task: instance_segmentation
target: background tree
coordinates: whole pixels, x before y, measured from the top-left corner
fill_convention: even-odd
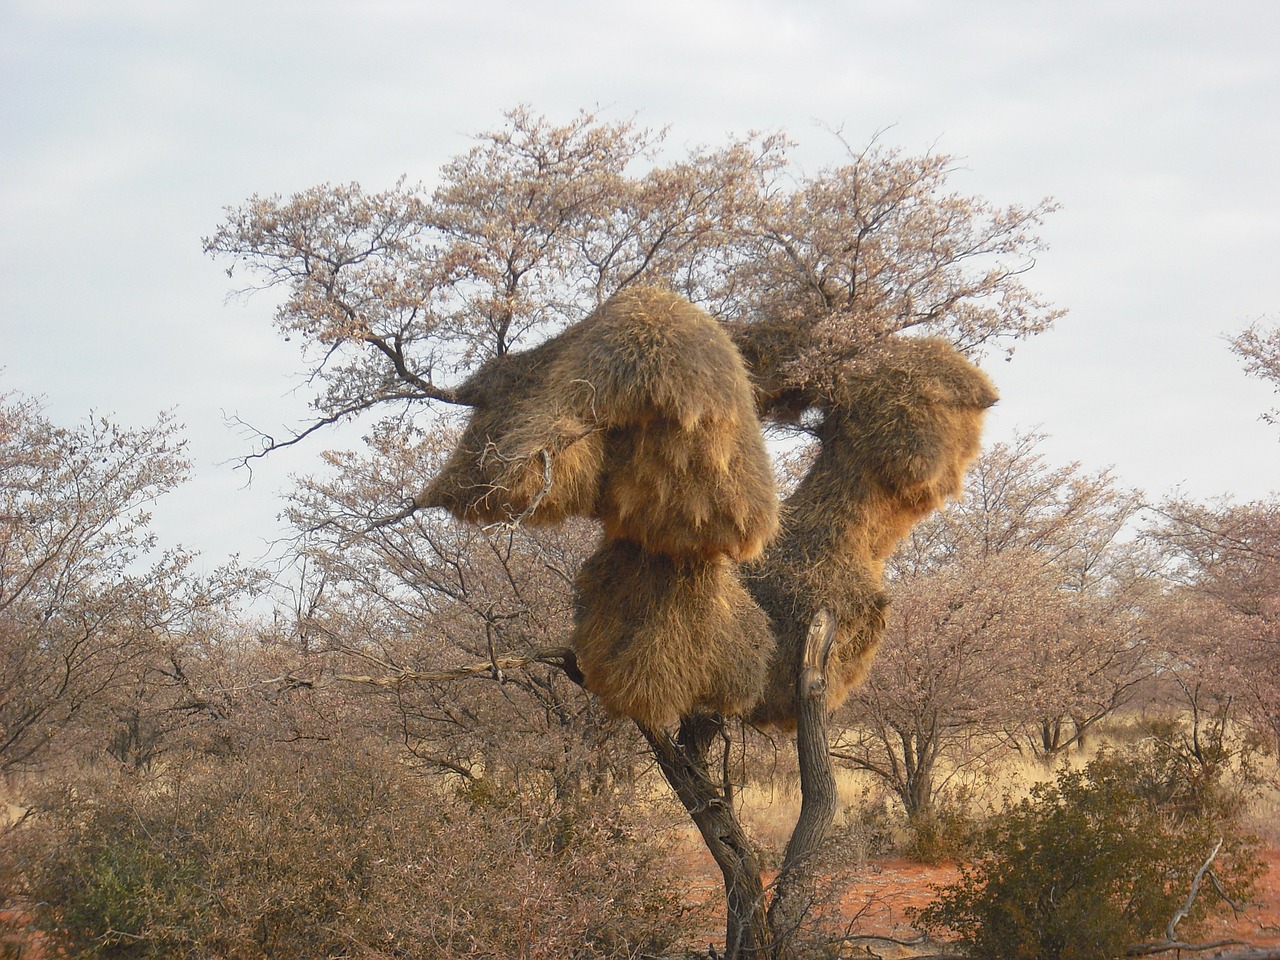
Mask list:
[[[1204,503],[1173,497],[1160,507],[1159,518],[1147,533],[1169,559],[1166,574],[1171,585],[1155,610],[1157,628],[1165,658],[1166,671],[1192,715],[1192,754],[1203,753],[1202,738],[1221,741],[1228,734],[1227,717],[1243,721],[1280,749],[1280,508],[1274,499],[1239,504],[1226,500]]]
[[[1268,381],[1280,389],[1280,325],[1269,328],[1260,322],[1252,325],[1231,339],[1232,350],[1242,359],[1247,374]],[[1273,411],[1263,416],[1267,421],[1274,423],[1280,411]]]
[[[1137,685],[1150,674],[1151,664],[1144,647],[1143,602],[1152,592],[1155,561],[1132,529],[1143,503],[1139,492],[1121,487],[1107,470],[1084,475],[1077,463],[1055,468],[1046,463],[1038,450],[1043,437],[1032,433],[993,448],[976,465],[969,478],[976,497],[957,503],[956,520],[969,528],[982,556],[1023,553],[1029,571],[1039,571],[1042,593],[1030,628],[1006,655],[1025,663],[1029,710],[1010,729],[1034,754],[1046,758],[1080,742],[1094,725],[1127,703]]]
[[[134,762],[146,756],[153,726],[180,696],[180,662],[203,611],[216,609],[245,584],[240,574],[227,569],[201,579],[190,572],[190,555],[178,549],[158,554],[146,507],[185,479],[188,464],[177,426],[164,414],[148,427],[129,429],[98,416],[75,428],[58,427],[47,419],[37,399],[0,396],[0,770],[42,762],[60,737],[67,746],[79,736]],[[156,699],[162,685],[170,698],[162,706]]]
[[[839,758],[882,779],[912,819],[928,816],[947,785],[956,777],[986,764],[1011,742],[1024,744],[1043,757],[1079,741],[1088,729],[1125,702],[1132,688],[1147,672],[1137,607],[1148,579],[1136,547],[1121,536],[1140,504],[1107,473],[1084,474],[1076,464],[1054,469],[1037,450],[1043,437],[1032,433],[986,450],[970,470],[963,499],[921,523],[890,562],[893,596],[885,638],[867,680],[840,719],[845,725],[833,748]]]
[[[255,578],[234,568],[197,578],[185,553],[156,550],[145,509],[186,475],[182,444],[168,417],[137,431],[97,418],[69,430],[50,423],[37,401],[8,396],[0,404],[0,769],[5,789],[0,821],[0,899],[19,903],[68,955],[158,958],[185,955],[232,957],[563,955],[620,959],[662,953],[690,940],[698,916],[681,902],[662,841],[668,822],[621,788],[634,778],[612,775],[608,761],[630,762],[634,740],[559,672],[502,671],[450,689],[408,676],[412,668],[484,659],[486,650],[527,647],[561,616],[568,599],[553,551],[572,550],[572,537],[547,538],[534,551],[517,531],[502,540],[421,520],[380,528],[387,536],[351,539],[351,510],[384,510],[398,467],[429,462],[429,454],[334,457],[335,478],[303,484],[293,501],[309,566],[289,614],[255,622],[236,605]],[[357,671],[394,683],[361,682]]]

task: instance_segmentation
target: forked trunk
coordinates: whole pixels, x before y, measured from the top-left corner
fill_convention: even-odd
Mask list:
[[[692,717],[682,721],[678,741],[665,732],[641,729],[652,748],[663,774],[696,824],[705,843],[722,872],[726,895],[726,960],[765,960],[772,956],[772,940],[768,923],[759,859],[743,830],[724,786],[712,779],[707,762],[711,742],[720,729],[720,721],[709,717]]]
[[[801,812],[785,853],[774,896],[767,910],[759,860],[736,816],[728,784],[712,778],[708,762],[711,743],[723,728],[720,719],[702,716],[684,719],[676,740],[664,731],[643,731],[666,778],[699,829],[705,843],[723,873],[726,897],[726,959],[731,960],[761,960],[792,957],[795,938],[813,903],[813,856],[826,836],[835,814],[837,792],[827,741],[826,668],[834,636],[834,620],[825,608],[814,618],[797,667],[797,731],[802,797]]]
[[[829,611],[824,608],[819,610],[810,625],[797,670],[796,710],[797,722],[797,743],[802,801],[800,814],[787,846],[768,915],[776,956],[785,960],[793,955],[792,946],[804,920],[814,905],[814,857],[826,837],[834,818],[838,797],[827,732],[827,691],[826,670],[835,634],[835,622]]]

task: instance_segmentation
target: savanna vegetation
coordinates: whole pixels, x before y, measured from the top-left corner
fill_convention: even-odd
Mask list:
[[[1107,957],[1179,943],[1208,912],[1244,903],[1257,871],[1250,794],[1275,783],[1280,730],[1280,508],[1275,501],[1203,503],[1124,488],[1111,474],[1048,462],[1034,433],[977,449],[977,423],[995,394],[973,365],[1049,328],[1062,314],[1025,284],[1051,203],[1004,207],[952,191],[948,156],[908,157],[876,143],[809,174],[792,162],[786,137],[754,135],[672,155],[659,132],[583,114],[561,126],[522,108],[441,169],[435,186],[326,186],[235,206],[204,244],[234,278],[278,291],[277,328],[301,345],[314,419],[283,440],[265,432],[246,463],[354,420],[365,432],[361,449],[326,452],[324,470],[298,479],[285,507],[295,533],[275,569],[198,571],[192,555],[156,543],[146,509],[188,475],[180,428],[166,415],[139,429],[96,417],[73,427],[49,422],[37,397],[0,398],[0,770],[11,811],[0,849],[3,894],[75,957],[653,957],[686,955],[719,923],[717,956],[839,955],[851,933],[824,926],[821,906],[850,824],[874,825],[875,844],[968,864],[918,922],[981,957]],[[664,408],[665,385],[603,389],[613,360],[583,321],[655,287],[693,309],[741,411],[689,384]],[[678,511],[731,419],[725,462],[772,452],[781,505],[765,469],[760,508],[735,512],[710,482],[700,517],[729,517],[712,542]],[[696,619],[702,632],[652,696],[614,682],[616,631],[662,608],[667,627],[625,642],[665,644]],[[798,778],[804,801],[796,828],[771,846],[750,828],[748,787]],[[700,904],[686,894],[678,844],[691,821],[724,875],[724,899]],[[1248,373],[1277,381],[1274,332],[1256,325],[1234,341]],[[1043,775],[1026,797],[998,795],[1009,758],[1030,761]],[[718,655],[751,617],[760,638],[716,687]],[[835,827],[839,769],[868,786]],[[643,492],[666,484],[674,507],[646,522]],[[615,614],[659,579],[672,586],[633,616]],[[478,500],[450,478],[479,470],[486,485]],[[651,476],[650,448],[680,477]],[[728,627],[705,613],[730,596]],[[924,483],[903,465],[940,462]]]

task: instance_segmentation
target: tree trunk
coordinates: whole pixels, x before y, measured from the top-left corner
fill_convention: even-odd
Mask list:
[[[722,720],[704,715],[683,719],[677,740],[664,731],[640,730],[648,741],[664,775],[697,826],[706,845],[723,873],[726,898],[725,960],[768,960],[794,957],[794,939],[813,904],[813,856],[825,839],[834,817],[838,797],[827,737],[826,671],[835,633],[834,617],[824,608],[813,618],[797,667],[797,738],[802,796],[801,811],[785,852],[775,892],[767,912],[759,860],[736,816],[727,782],[717,783],[709,772],[708,759],[711,743],[722,728]]]
[[[796,698],[797,718],[797,742],[802,798],[801,810],[785,852],[773,899],[768,912],[769,927],[773,937],[776,957],[783,958],[794,956],[793,942],[802,922],[813,906],[814,896],[813,858],[826,836],[834,817],[838,798],[827,734],[827,695],[826,670],[834,638],[835,622],[829,611],[822,608],[811,622],[798,667]]]
[[[772,955],[772,940],[766,912],[759,860],[738,819],[725,785],[716,783],[710,775],[707,760],[711,742],[721,727],[718,719],[702,716],[682,720],[678,741],[664,731],[641,730],[651,746],[662,772],[698,828],[707,847],[722,871],[726,896],[725,960],[765,960]]]
[[[1057,753],[1060,748],[1062,731],[1062,721],[1061,717],[1042,719],[1041,724],[1041,746],[1042,752],[1047,759]]]
[[[921,817],[927,817],[933,814],[932,760],[922,755],[916,767],[909,777],[903,797],[904,807],[909,820],[915,820]]]

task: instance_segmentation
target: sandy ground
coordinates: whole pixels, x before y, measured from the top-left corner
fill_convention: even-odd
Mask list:
[[[909,941],[918,935],[909,918],[909,910],[927,905],[934,898],[929,888],[952,880],[957,872],[954,866],[921,864],[899,858],[868,861],[839,891],[841,920],[855,934]],[[1195,942],[1235,940],[1257,947],[1280,948],[1280,849],[1268,849],[1262,854],[1269,870],[1258,883],[1253,902],[1238,916],[1226,915],[1210,922]],[[690,872],[690,898],[696,901],[718,903],[722,888],[719,872],[708,852],[689,847],[684,860]],[[883,957],[910,957],[917,951],[896,947],[886,941],[876,941],[876,953]],[[724,931],[710,928],[704,933],[712,943],[722,938]],[[1213,950],[1195,956],[1213,957]]]

